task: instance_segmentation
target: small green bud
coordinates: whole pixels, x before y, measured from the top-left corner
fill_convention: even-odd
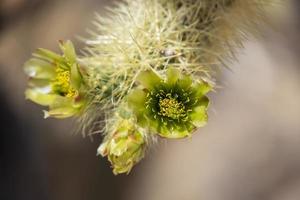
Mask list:
[[[113,168],[113,173],[116,175],[122,173],[129,173],[133,166],[141,160],[144,156],[146,148],[146,143],[145,136],[142,129],[141,130],[133,123],[131,119],[122,119],[119,123],[114,131],[106,137],[103,143],[99,146],[98,150],[98,154],[103,156],[107,156]]]

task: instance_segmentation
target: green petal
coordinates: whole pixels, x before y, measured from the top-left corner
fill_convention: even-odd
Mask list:
[[[182,89],[186,89],[190,87],[191,87],[193,81],[192,80],[191,76],[187,75],[182,75],[182,77],[178,82],[179,87],[184,88]]]
[[[84,100],[76,102],[73,98],[65,97],[57,95],[55,101],[50,105],[50,109],[54,109],[64,107],[70,107],[78,111],[85,105],[85,101]]]
[[[61,40],[60,45],[60,47],[62,51],[63,52],[65,57],[70,65],[73,65],[76,61],[76,53],[73,45],[71,41],[67,40],[69,41],[63,42]]]
[[[167,71],[167,83],[173,85],[171,84],[175,84],[178,80],[180,76],[180,71],[177,69],[173,67],[169,67]]]
[[[41,48],[40,48],[38,49],[37,49],[36,53],[32,54],[36,57],[39,58],[46,60],[50,62],[64,62],[64,61],[63,57],[49,50]]]
[[[191,119],[193,124],[197,127],[202,127],[206,125],[208,120],[207,110],[207,106],[198,106],[198,108],[197,106],[191,114],[190,113],[190,117]]]
[[[44,61],[40,59],[33,58],[31,59],[25,63],[24,68],[25,73],[30,77],[32,77],[40,79],[53,79],[51,78],[55,77],[55,69],[53,65],[48,62]]]
[[[140,75],[138,75],[136,80],[140,82],[144,87],[150,90],[154,88],[156,85],[161,83],[161,78],[155,73],[151,70],[146,70],[148,71],[144,71],[140,73],[138,74]]]
[[[198,100],[197,105],[199,106],[203,106],[207,108],[209,105],[209,98],[207,96],[203,96],[202,98]]]
[[[78,110],[73,108],[74,107],[62,107],[60,108],[52,109],[48,111],[44,111],[44,118],[54,117],[55,118],[66,118],[71,117],[77,114],[78,112]]]
[[[30,87],[37,88],[42,88],[49,87],[51,88],[50,84],[50,80],[43,79],[39,79],[31,78],[33,79],[29,79],[28,84]]]
[[[49,94],[45,94],[41,93],[36,90],[33,89],[29,89],[25,91],[25,95],[26,99],[28,99],[36,103],[41,105],[46,106],[53,104],[55,101],[57,97],[57,95]]]
[[[33,80],[29,80],[28,84],[32,89],[33,90],[38,93],[43,94],[51,94],[52,92],[52,87],[49,82],[50,81],[37,79],[31,79]]]
[[[203,81],[199,83],[195,86],[197,93],[196,95],[199,97],[201,97],[205,95],[210,91],[211,91],[212,87],[209,83]]]

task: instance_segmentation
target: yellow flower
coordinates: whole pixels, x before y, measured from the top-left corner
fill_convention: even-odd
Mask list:
[[[169,66],[165,80],[159,76],[152,70],[143,71],[137,76],[137,81],[143,86],[134,90],[128,95],[128,101],[129,105],[136,117],[139,125],[143,127],[152,129],[152,131],[163,137],[170,138],[181,138],[189,136],[198,128],[205,126],[208,120],[207,111],[209,104],[209,100],[206,95],[213,87],[204,81],[193,82],[192,76],[182,74],[179,70]]]
[[[69,41],[66,42],[60,42],[60,48],[64,55],[59,55],[51,51],[44,49],[38,49],[31,59],[25,63],[24,69],[26,74],[29,76],[29,87],[25,92],[26,98],[38,104],[49,107],[49,111],[44,111],[46,117],[64,118],[73,116],[79,113],[85,104],[84,95],[84,86],[78,63],[77,64],[75,50],[73,44]]]

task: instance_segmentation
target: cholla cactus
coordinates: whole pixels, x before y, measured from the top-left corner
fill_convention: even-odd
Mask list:
[[[127,0],[117,4],[111,11],[110,18],[97,16],[95,23],[96,30],[89,39],[85,39],[86,47],[83,55],[76,59],[74,52],[70,55],[67,50],[62,57],[44,50],[37,55],[51,63],[46,65],[39,60],[30,61],[36,73],[33,78],[46,77],[48,86],[50,79],[51,92],[46,95],[54,94],[68,100],[66,105],[72,110],[62,113],[56,111],[57,105],[61,107],[60,101],[50,99],[44,95],[35,95],[30,88],[27,92],[27,97],[37,103],[50,106],[49,115],[56,117],[67,117],[80,113],[79,121],[85,133],[89,135],[93,133],[103,133],[105,138],[98,151],[103,156],[107,156],[113,167],[115,174],[129,172],[133,166],[143,158],[145,151],[152,143],[148,142],[160,136],[168,138],[180,138],[191,135],[196,129],[205,125],[208,119],[207,110],[209,101],[206,94],[214,89],[218,70],[222,66],[227,66],[235,58],[235,54],[248,36],[257,35],[259,24],[265,24],[267,15],[280,0]],[[85,66],[83,77],[79,66]],[[119,117],[121,110],[123,114],[125,109],[126,117]],[[77,105],[77,97],[84,102]],[[54,72],[50,65],[56,66]],[[37,84],[32,84],[33,88],[37,88]]]

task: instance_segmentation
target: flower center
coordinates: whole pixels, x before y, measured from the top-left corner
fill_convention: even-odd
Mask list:
[[[57,74],[55,79],[52,84],[53,90],[63,96],[68,97],[74,97],[78,95],[78,93],[70,84],[70,72],[66,70],[60,69],[62,68],[57,68],[56,71]]]
[[[186,114],[185,107],[182,102],[179,102],[175,99],[171,97],[166,97],[168,98],[160,99],[159,102],[160,111],[159,113],[160,115],[174,119],[179,119],[186,116]]]

